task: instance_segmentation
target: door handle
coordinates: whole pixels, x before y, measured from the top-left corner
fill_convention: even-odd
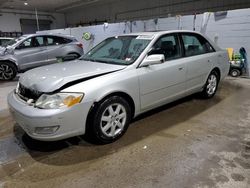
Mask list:
[[[179,67],[178,70],[180,70],[180,71],[184,69],[184,67]]]

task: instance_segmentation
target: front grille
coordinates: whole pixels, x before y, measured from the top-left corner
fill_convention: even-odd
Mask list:
[[[34,103],[43,93],[38,91],[27,88],[21,84],[19,82],[19,87],[17,93],[22,99],[26,101],[30,99],[33,99]]]

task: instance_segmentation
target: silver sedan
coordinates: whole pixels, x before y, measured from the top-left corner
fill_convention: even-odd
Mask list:
[[[47,66],[31,70],[22,75],[16,90],[9,94],[8,99],[9,106],[14,118],[30,137],[35,139],[47,141],[52,141],[85,134],[90,141],[97,143],[110,143],[120,138],[126,131],[132,118],[152,109],[181,98],[194,93],[199,93],[206,98],[211,98],[215,95],[219,82],[229,73],[228,54],[207,38],[196,32],[184,31],[165,31],[161,32],[138,33],[112,37],[105,40],[91,50],[80,59],[75,61]]]

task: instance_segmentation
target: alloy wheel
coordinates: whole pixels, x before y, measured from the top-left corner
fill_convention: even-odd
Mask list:
[[[100,123],[102,133],[108,137],[114,137],[120,134],[123,130],[126,123],[127,115],[127,113],[124,106],[122,104],[116,103],[108,106],[104,111],[101,117],[101,121]]]
[[[4,80],[8,80],[12,78],[14,74],[14,72],[11,66],[4,64],[0,64],[0,79]]]
[[[207,93],[210,95],[213,95],[215,92],[217,88],[217,77],[213,74],[211,74],[208,79],[207,89]]]

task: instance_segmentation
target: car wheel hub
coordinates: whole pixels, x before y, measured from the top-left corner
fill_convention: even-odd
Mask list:
[[[12,68],[10,66],[2,64],[1,66],[0,64],[0,79],[2,79],[6,80],[11,78],[14,73]]]
[[[209,95],[213,95],[215,93],[217,86],[217,79],[215,75],[210,75],[209,80],[208,78],[207,92]]]
[[[100,124],[103,134],[108,137],[113,137],[119,135],[123,130],[126,122],[127,116],[125,108],[122,104],[112,104],[105,109],[102,115]]]
[[[234,70],[232,74],[234,75],[232,76],[237,76],[238,73],[235,71]]]

